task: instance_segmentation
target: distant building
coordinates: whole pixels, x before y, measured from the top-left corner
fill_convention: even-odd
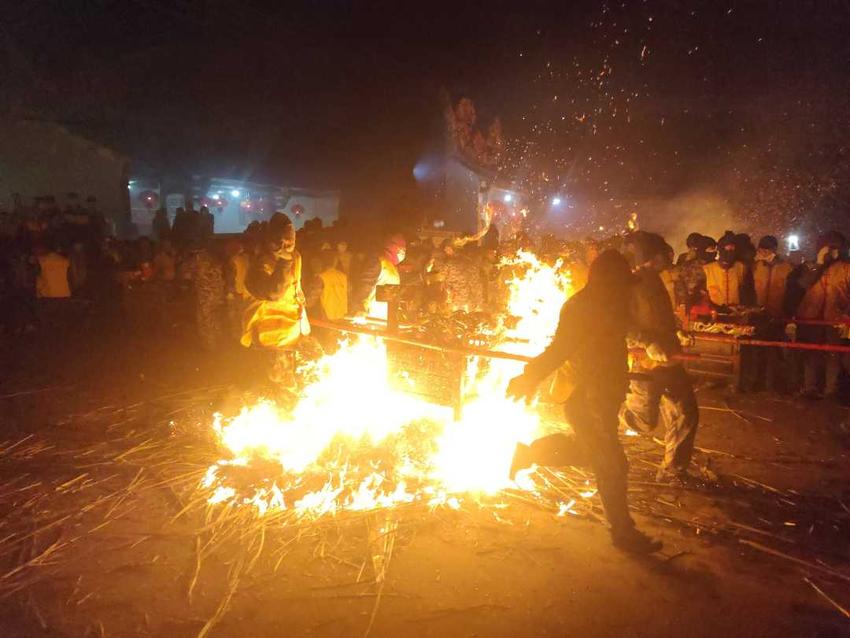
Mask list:
[[[178,207],[187,208],[190,201],[194,210],[206,205],[215,217],[215,233],[240,233],[253,221],[266,221],[277,211],[286,213],[293,221],[297,230],[308,220],[318,217],[327,227],[339,218],[339,191],[324,191],[264,184],[249,181],[218,177],[193,176],[189,181],[170,178],[154,179],[134,175],[129,182],[129,191],[132,208],[132,221],[140,234],[150,234],[153,216],[157,209],[165,208],[172,222]]]
[[[70,131],[60,124],[41,119],[0,119],[0,210],[17,212],[25,215],[37,209],[36,202],[51,199],[60,210],[70,203],[95,208],[118,228],[124,228],[130,217],[130,206],[127,189],[130,160],[122,154]]]

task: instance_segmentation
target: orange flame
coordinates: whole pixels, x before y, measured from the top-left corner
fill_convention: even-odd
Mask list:
[[[508,380],[521,371],[521,363],[492,359],[482,372],[470,361],[471,392],[459,421],[453,421],[450,409],[436,406],[388,384],[386,348],[378,339],[367,337],[343,344],[338,351],[319,360],[316,381],[307,386],[295,408],[288,412],[268,400],[245,407],[232,419],[216,414],[212,426],[222,446],[232,455],[210,467],[201,485],[210,492],[209,502],[249,505],[262,515],[272,511],[291,510],[299,517],[316,517],[344,510],[362,511],[416,502],[459,508],[463,495],[493,494],[506,487],[533,490],[535,485],[526,472],[512,482],[509,472],[516,443],[529,442],[541,434],[541,424],[534,408],[504,398]],[[570,281],[560,262],[551,267],[529,252],[520,252],[503,263],[514,272],[508,280],[508,312],[519,318],[500,347],[509,352],[532,355],[541,352],[555,331],[561,306],[571,291]],[[275,481],[241,491],[228,477],[232,471],[260,466],[264,461],[280,468]]]

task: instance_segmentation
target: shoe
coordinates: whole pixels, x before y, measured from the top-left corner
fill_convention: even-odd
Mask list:
[[[655,479],[657,483],[661,483],[673,487],[689,487],[694,488],[703,487],[704,483],[700,478],[689,473],[685,470],[673,471],[660,468],[656,474]]]
[[[612,541],[615,547],[629,553],[639,555],[646,555],[654,553],[662,549],[663,544],[660,540],[652,538],[634,528],[624,532],[612,532]]]

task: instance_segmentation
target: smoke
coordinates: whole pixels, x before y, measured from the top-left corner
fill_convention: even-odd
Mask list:
[[[691,233],[696,232],[718,239],[727,229],[739,233],[759,233],[766,234],[767,230],[754,228],[750,220],[734,210],[728,200],[710,189],[700,189],[686,192],[668,199],[650,199],[641,201],[638,207],[639,223],[641,229],[661,234],[677,251],[684,251],[686,238]]]

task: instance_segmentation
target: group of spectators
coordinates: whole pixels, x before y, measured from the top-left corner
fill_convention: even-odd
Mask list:
[[[667,247],[667,259],[661,274],[674,308],[682,321],[701,320],[705,323],[749,324],[755,328],[754,335],[757,339],[780,342],[787,341],[840,345],[846,330],[843,325],[850,314],[850,267],[846,238],[837,231],[828,232],[819,238],[815,257],[794,263],[780,253],[778,239],[766,234],[755,245],[748,235],[728,231],[718,240],[694,232],[687,239],[687,250],[673,263],[673,250]],[[827,352],[785,352],[779,348],[752,347],[743,349],[741,389],[745,391],[764,389],[787,392],[798,391],[806,398],[835,395],[839,388],[840,373],[847,367],[843,355]]]
[[[101,215],[75,211],[68,215],[51,214],[19,225],[14,234],[0,235],[0,316],[3,332],[14,335],[44,327],[60,327],[74,315],[104,317],[115,325],[154,330],[182,322],[194,323],[201,346],[212,351],[228,343],[253,343],[244,313],[264,292],[251,289],[258,282],[251,269],[273,271],[280,232],[292,222],[280,213],[267,222],[252,222],[240,236],[214,236],[214,216],[204,208],[178,210],[172,224],[164,210],[154,215],[153,237],[119,241],[110,235]],[[311,319],[335,320],[370,315],[380,284],[401,284],[399,305],[408,321],[434,314],[500,312],[506,295],[501,260],[523,248],[569,271],[575,290],[583,288],[590,265],[604,247],[622,248],[629,235],[598,241],[564,242],[547,235],[533,239],[524,233],[500,242],[495,225],[480,239],[409,234],[384,236],[339,224],[326,228],[316,219],[308,221],[292,238],[298,255],[293,298]],[[718,240],[694,232],[687,239],[687,251],[679,256],[662,240],[657,267],[678,320],[685,328],[690,321],[754,323],[759,339],[837,344],[843,342],[842,322],[850,312],[850,264],[845,237],[834,231],[821,237],[815,258],[793,264],[780,254],[777,238],[767,235],[754,244],[748,235],[727,232]],[[845,362],[843,356],[823,352],[789,353],[773,348],[745,351],[742,390],[798,391],[808,397],[836,394]]]

